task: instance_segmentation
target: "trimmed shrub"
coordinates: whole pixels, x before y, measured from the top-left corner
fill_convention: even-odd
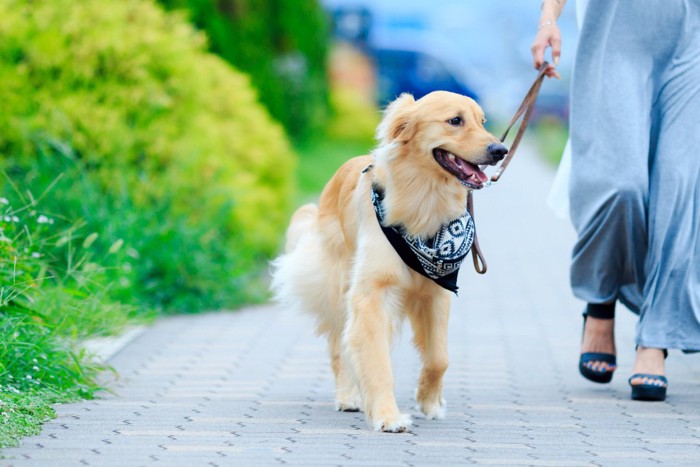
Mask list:
[[[260,98],[274,117],[284,125],[291,135],[299,139],[321,130],[328,111],[328,89],[326,71],[327,50],[329,41],[328,18],[317,0],[159,0],[169,8],[186,10],[193,23],[208,35],[212,51],[251,76],[255,86],[259,91]]]
[[[109,255],[105,274],[114,297],[161,308],[194,311],[212,307],[231,306],[260,297],[260,260],[274,253],[288,213],[295,159],[283,130],[258,103],[248,78],[206,51],[205,39],[179,16],[163,12],[152,0],[0,0],[0,102],[0,152],[5,155],[0,165],[20,188],[37,194],[54,186],[44,201],[57,216],[83,220],[85,226],[76,236],[96,234],[95,249]]]
[[[376,128],[380,121],[381,113],[372,102],[368,102],[364,97],[352,88],[339,86],[335,86],[331,91],[332,117],[328,123],[326,131],[328,137],[341,141],[352,141],[366,144],[370,148],[376,143],[375,138]]]

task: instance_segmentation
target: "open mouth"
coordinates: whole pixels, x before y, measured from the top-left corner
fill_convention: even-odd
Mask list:
[[[488,180],[488,176],[476,165],[472,164],[457,156],[441,148],[436,148],[432,151],[435,159],[444,169],[453,175],[464,185],[474,189],[481,189]]]

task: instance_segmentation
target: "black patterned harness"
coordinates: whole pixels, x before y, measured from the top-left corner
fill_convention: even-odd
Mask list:
[[[435,236],[427,240],[409,235],[404,230],[400,225],[384,226],[385,215],[382,202],[384,198],[384,189],[375,183],[371,185],[371,197],[377,220],[385,236],[405,264],[418,273],[432,280],[442,287],[455,293],[458,289],[457,282],[459,270],[471,248],[475,237],[475,225],[472,217],[468,211],[458,218],[452,220],[440,228]],[[371,165],[364,169],[363,174],[372,169]]]

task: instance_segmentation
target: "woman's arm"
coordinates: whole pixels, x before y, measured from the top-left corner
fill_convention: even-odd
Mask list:
[[[542,0],[541,13],[537,33],[531,47],[531,51],[533,56],[533,64],[538,70],[544,61],[544,54],[548,46],[551,47],[552,58],[554,65],[550,65],[546,71],[547,76],[559,78],[560,77],[554,66],[558,64],[561,52],[561,33],[556,22],[564,8],[566,0]]]

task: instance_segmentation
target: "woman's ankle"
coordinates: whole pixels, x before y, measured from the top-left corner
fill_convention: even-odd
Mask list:
[[[589,316],[586,320],[582,343],[582,353],[589,352],[599,352],[603,353],[616,354],[615,338],[614,333],[614,319],[602,319]]]
[[[641,346],[637,347],[635,362],[633,368],[632,373],[638,373],[660,375],[665,375],[665,353],[664,349],[658,348],[652,348]]]

